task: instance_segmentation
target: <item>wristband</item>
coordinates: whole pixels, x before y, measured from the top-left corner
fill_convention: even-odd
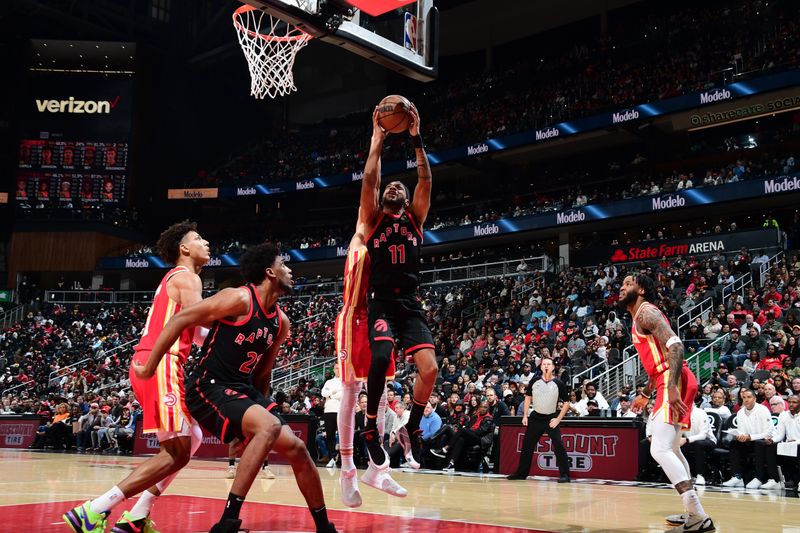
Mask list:
[[[414,135],[410,136],[410,141],[412,145],[415,149],[424,149],[424,146],[421,137],[421,135],[417,134],[418,135]]]
[[[669,348],[673,345],[676,344],[682,344],[682,343],[681,339],[677,336],[673,336],[668,339],[666,343],[666,347]]]

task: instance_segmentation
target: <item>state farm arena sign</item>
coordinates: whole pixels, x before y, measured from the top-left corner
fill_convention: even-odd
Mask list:
[[[729,254],[738,251],[742,246],[752,251],[779,247],[779,231],[772,229],[765,229],[712,235],[681,239],[643,242],[610,247],[594,247],[573,252],[570,263],[575,266],[587,266],[602,263],[621,263],[659,260],[664,257],[670,259],[679,256],[697,256],[715,253]]]

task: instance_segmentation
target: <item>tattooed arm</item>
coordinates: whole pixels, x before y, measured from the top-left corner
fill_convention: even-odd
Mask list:
[[[666,349],[670,370],[667,388],[669,402],[682,416],[688,409],[681,399],[678,387],[680,380],[684,357],[684,350],[682,342],[672,329],[668,321],[661,311],[655,305],[649,305],[638,314],[636,325],[639,331],[651,333],[662,348]]]

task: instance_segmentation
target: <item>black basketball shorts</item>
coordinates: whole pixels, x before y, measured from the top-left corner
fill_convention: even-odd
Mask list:
[[[219,438],[223,443],[228,443],[236,438],[244,440],[245,436],[242,427],[243,418],[247,410],[254,405],[259,405],[265,408],[272,407],[271,414],[277,417],[285,425],[285,421],[276,412],[278,406],[271,407],[275,402],[267,398],[252,386],[240,383],[232,384],[221,383],[212,378],[187,383],[186,402],[191,415],[202,427]]]
[[[434,348],[432,335],[419,301],[415,295],[384,298],[371,298],[368,302],[368,320],[370,327],[369,334],[371,347],[374,343],[388,340],[394,343],[395,339],[399,339],[399,347],[403,349],[407,355],[412,355],[421,349]]]

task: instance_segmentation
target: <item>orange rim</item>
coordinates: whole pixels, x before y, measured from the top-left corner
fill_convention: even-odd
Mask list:
[[[245,13],[258,10],[254,7],[248,4],[244,4],[236,9],[232,17],[234,25],[238,31],[245,33],[252,38],[259,38],[266,41],[287,42],[291,42],[303,40],[311,40],[313,36],[295,26],[289,35],[285,36],[278,36],[263,34],[250,30],[242,25],[239,18]],[[272,15],[267,14],[271,17]]]

